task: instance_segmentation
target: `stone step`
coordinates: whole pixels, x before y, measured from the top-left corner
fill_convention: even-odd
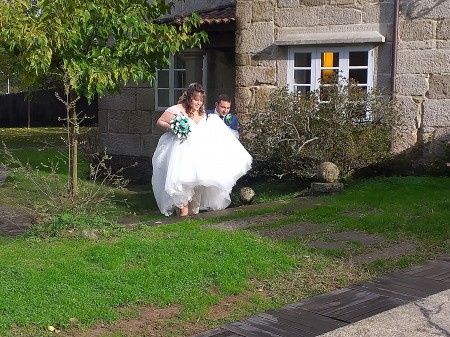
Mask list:
[[[275,214],[268,214],[253,216],[247,218],[232,220],[225,221],[218,223],[208,225],[208,227],[221,229],[226,230],[234,230],[247,229],[255,226],[262,225],[266,225],[271,224],[286,217],[281,214],[273,213]]]
[[[399,243],[396,243],[387,247],[358,255],[352,257],[352,261],[357,265],[362,265],[367,264],[373,262],[377,260],[385,260],[393,258],[396,259],[403,256],[408,255],[414,252],[417,248],[415,244],[408,242],[403,242]]]
[[[344,249],[349,247],[350,242],[358,242],[365,246],[369,246],[384,242],[385,242],[384,238],[376,235],[370,234],[364,232],[354,231],[344,231],[344,232],[331,233],[328,237],[329,240],[315,240],[308,243],[310,247],[321,249]]]
[[[308,246],[319,249],[327,249],[338,250],[347,248],[349,246],[349,242],[347,241],[329,241],[315,240],[308,243]]]
[[[327,227],[326,225],[310,223],[297,223],[288,225],[276,228],[262,229],[257,231],[258,234],[262,236],[269,237],[275,239],[279,239],[284,240],[286,239],[299,237],[303,236],[317,233],[325,231]]]
[[[383,242],[385,241],[383,237],[358,231],[345,231],[343,232],[339,232],[330,234],[330,238],[337,241],[356,241],[361,243],[365,245],[371,245]]]

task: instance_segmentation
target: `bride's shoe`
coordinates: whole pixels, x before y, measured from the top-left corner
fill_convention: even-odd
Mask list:
[[[179,208],[177,210],[177,215],[181,217],[185,217],[189,215],[189,209],[186,205],[185,207]]]

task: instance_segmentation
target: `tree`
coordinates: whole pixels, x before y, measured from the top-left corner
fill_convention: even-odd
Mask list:
[[[79,120],[76,109],[76,101],[82,96],[92,99],[96,94],[101,95],[119,90],[128,83],[144,81],[152,82],[155,78],[156,69],[167,66],[170,55],[187,48],[198,46],[206,40],[206,33],[197,31],[199,19],[195,14],[189,17],[177,26],[163,23],[157,19],[169,13],[173,4],[166,4],[166,0],[89,0],[0,0],[0,58],[9,62],[0,62],[0,70],[9,75],[19,79],[20,86],[26,90],[48,87],[49,83],[64,87],[64,97],[58,97],[66,106],[69,131],[70,156],[69,167],[69,190],[72,196],[77,195],[77,141]]]

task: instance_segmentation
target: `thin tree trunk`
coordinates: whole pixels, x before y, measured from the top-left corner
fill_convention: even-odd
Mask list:
[[[70,194],[72,198],[76,197],[78,193],[78,176],[77,172],[78,156],[77,157],[78,139],[79,128],[76,109],[76,96],[70,89],[70,84],[65,83],[65,89],[66,101],[65,103],[67,115],[66,114],[68,131],[69,155],[69,162],[68,167],[69,171],[68,184],[68,189]]]
[[[76,197],[78,193],[77,164],[78,155],[77,157],[78,140],[78,124],[76,110],[74,106],[71,110],[70,121],[70,153],[70,192],[72,197]]]

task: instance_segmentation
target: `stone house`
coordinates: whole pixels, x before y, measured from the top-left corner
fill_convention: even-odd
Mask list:
[[[121,164],[137,158],[140,165],[135,171],[141,175],[141,181],[148,180],[151,170],[151,157],[160,134],[154,127],[154,123],[166,106],[173,104],[185,84],[195,81],[203,82],[208,94],[208,106],[212,106],[216,93],[225,92],[235,97],[235,109],[238,116],[244,117],[250,104],[263,100],[274,87],[287,86],[292,90],[314,90],[318,88],[318,81],[324,73],[334,72],[356,80],[364,88],[380,87],[391,90],[401,105],[401,127],[396,134],[392,151],[399,153],[426,143],[429,153],[442,152],[442,142],[450,139],[450,0],[217,0],[187,1],[177,4],[174,12],[175,16],[198,10],[202,20],[202,29],[208,32],[211,41],[200,50],[190,50],[175,56],[170,68],[159,72],[157,82],[151,87],[147,85],[129,86],[119,95],[105,97],[99,100],[99,126],[104,144]]]

